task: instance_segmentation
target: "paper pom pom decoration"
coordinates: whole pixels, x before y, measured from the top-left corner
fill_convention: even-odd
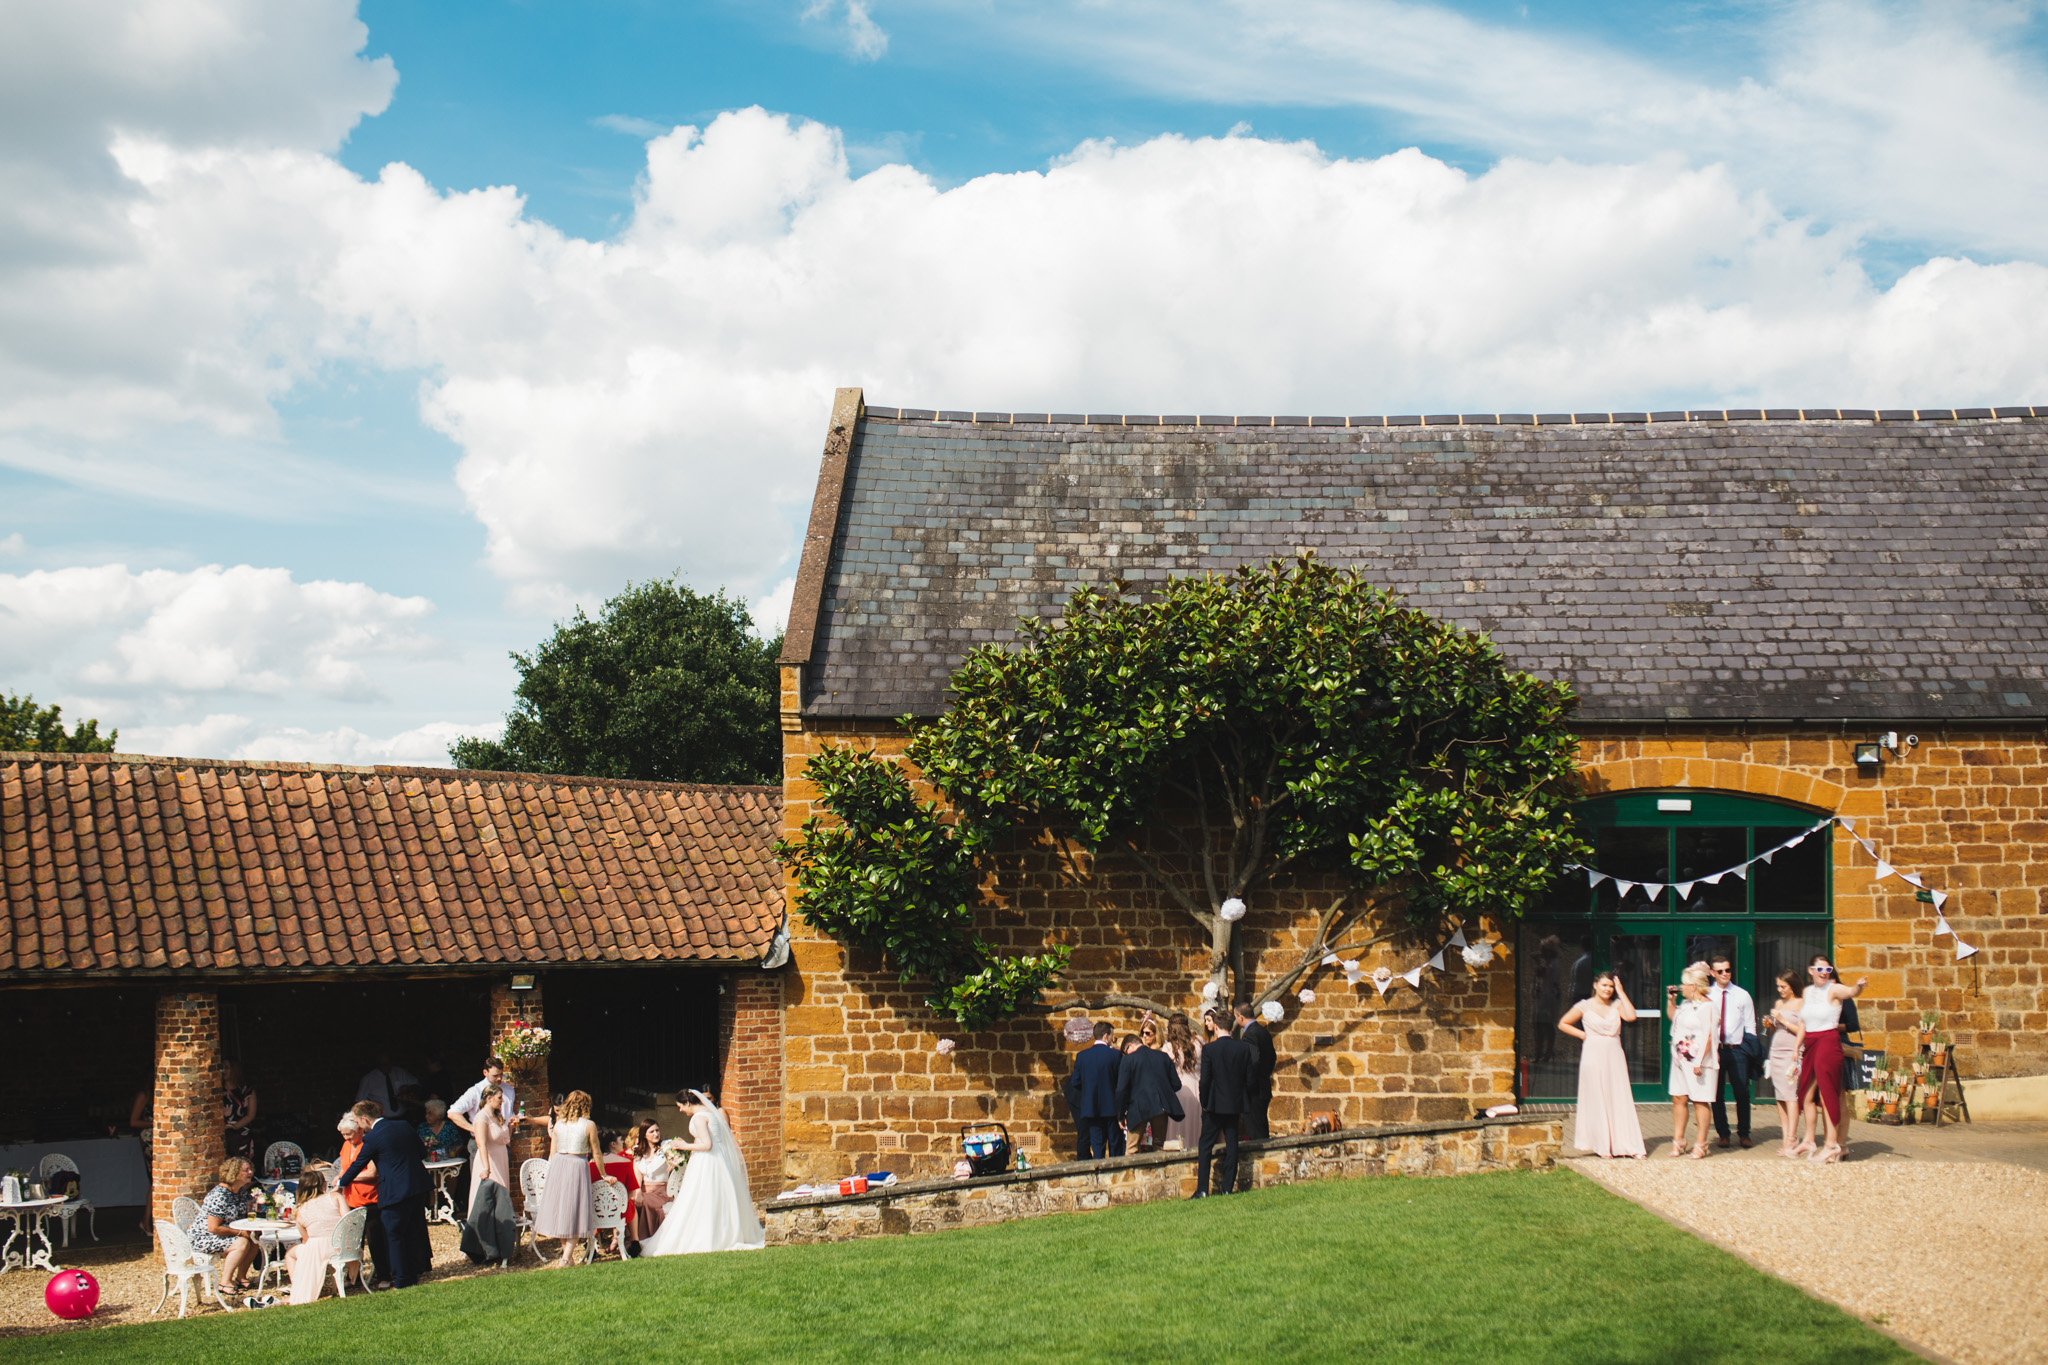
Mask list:
[[[955,1049],[955,1041],[949,1038],[941,1038],[936,1044],[936,1052],[941,1055],[951,1054]]]
[[[1213,1001],[1218,997],[1219,991],[1218,983],[1212,980],[1204,983],[1201,993],[1203,999]]]
[[[1243,918],[1246,912],[1246,904],[1240,899],[1234,897],[1225,900],[1221,906],[1219,912],[1222,919],[1229,922],[1234,922]]]
[[[1277,1001],[1267,1001],[1261,1008],[1261,1016],[1267,1023],[1278,1023],[1284,1016],[1284,1007]]]
[[[1312,1004],[1316,998],[1314,990],[1309,988],[1304,988],[1298,992],[1298,998],[1303,1005]]]
[[[1491,941],[1482,941],[1462,948],[1461,955],[1467,964],[1474,967],[1484,966],[1492,960],[1494,949]]]
[[[1064,1036],[1069,1042],[1083,1044],[1091,1042],[1093,1034],[1093,1023],[1088,1017],[1070,1017],[1064,1025]]]

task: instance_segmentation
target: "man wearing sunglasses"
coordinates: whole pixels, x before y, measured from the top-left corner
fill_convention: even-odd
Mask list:
[[[1737,1112],[1736,1136],[1742,1149],[1754,1147],[1751,1135],[1751,1076],[1762,1056],[1753,997],[1732,980],[1732,961],[1726,954],[1715,954],[1708,959],[1713,983],[1708,992],[1708,1005],[1718,1024],[1720,1075],[1711,1109],[1718,1138],[1718,1146],[1725,1149],[1732,1145],[1723,1086],[1733,1086]]]

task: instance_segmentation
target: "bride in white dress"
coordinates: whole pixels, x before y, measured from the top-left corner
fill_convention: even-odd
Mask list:
[[[655,1256],[761,1248],[766,1239],[751,1199],[745,1165],[723,1113],[702,1092],[692,1091],[678,1105],[688,1117],[691,1156],[660,1228],[642,1247],[642,1255]]]

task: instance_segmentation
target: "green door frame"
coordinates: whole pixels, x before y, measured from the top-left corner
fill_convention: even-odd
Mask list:
[[[1638,897],[1626,902],[1632,913],[1624,913],[1596,898],[1583,886],[1565,888],[1567,901],[1530,914],[1526,919],[1567,926],[1590,937],[1596,971],[1610,967],[1611,940],[1618,936],[1660,936],[1660,986],[1676,985],[1687,962],[1687,937],[1702,934],[1733,937],[1734,978],[1755,1000],[1760,1015],[1769,1008],[1775,993],[1757,979],[1756,932],[1766,925],[1827,924],[1828,951],[1832,952],[1832,857],[1824,857],[1821,913],[1805,908],[1784,914],[1761,908],[1753,884],[1746,885],[1745,898],[1751,912],[1694,917],[1684,913],[1674,889],[1667,889],[1653,909]],[[1592,827],[1666,828],[1673,831],[1670,849],[1676,858],[1676,829],[1692,826],[1792,827],[1817,821],[1821,815],[1807,808],[1743,794],[1670,789],[1629,792],[1585,802],[1586,824]],[[1657,1081],[1632,1083],[1637,1102],[1668,1101],[1669,1022],[1662,990],[1654,1001],[1634,1000],[1640,1014],[1655,1014],[1660,1065]],[[1770,1087],[1759,1075],[1753,1084],[1769,1103]],[[1659,809],[1676,799],[1688,802],[1683,812]],[[1518,1034],[1526,1035],[1534,1020],[1518,1020]],[[1522,1095],[1523,1099],[1554,1100],[1571,1096]],[[1518,1064],[1527,1051],[1528,1038],[1518,1041]],[[1526,954],[1517,953],[1517,974],[1525,970]],[[1816,835],[1832,847],[1831,830]]]

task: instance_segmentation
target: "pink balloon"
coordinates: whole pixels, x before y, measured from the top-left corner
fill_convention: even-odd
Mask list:
[[[44,1294],[46,1305],[52,1313],[62,1319],[75,1320],[91,1316],[99,1301],[100,1289],[94,1277],[86,1271],[69,1269],[56,1272],[47,1283]]]

